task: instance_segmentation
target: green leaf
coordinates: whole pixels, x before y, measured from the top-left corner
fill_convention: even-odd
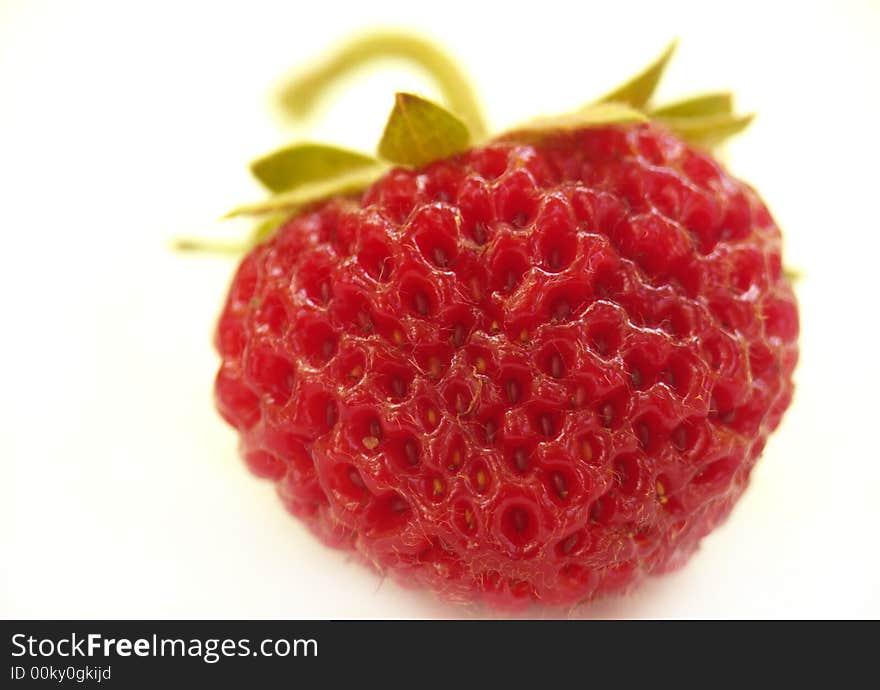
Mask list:
[[[654,117],[663,118],[686,117],[696,117],[726,114],[731,114],[733,110],[733,98],[730,92],[716,92],[692,97],[678,101],[653,109],[651,113]]]
[[[648,119],[643,113],[625,104],[619,103],[596,103],[573,113],[536,119],[513,130],[512,135],[519,140],[532,141],[538,141],[551,133],[565,131],[616,124],[623,124],[648,121]]]
[[[599,100],[600,103],[613,102],[625,103],[635,108],[642,108],[647,104],[654,92],[671,57],[677,45],[677,41],[672,41],[665,50],[658,58],[642,71],[620,86],[615,89]]]
[[[745,129],[754,118],[754,114],[742,115],[723,114],[698,117],[658,118],[658,121],[670,129],[687,142],[707,146],[713,146]]]
[[[288,214],[308,205],[332,196],[351,195],[363,190],[385,171],[387,167],[375,164],[372,168],[365,168],[342,174],[333,178],[303,184],[293,189],[275,195],[264,200],[240,206],[226,214],[226,218],[248,215],[257,216],[278,213]]]
[[[275,193],[286,191],[307,183],[311,183],[336,177],[344,173],[374,165],[378,162],[372,157],[360,153],[321,144],[299,144],[282,149],[255,160],[250,166],[253,174],[266,188]]]
[[[378,149],[380,156],[391,163],[412,167],[420,167],[432,161],[444,158],[466,149],[470,142],[470,135],[467,127],[459,118],[435,103],[409,93],[397,93],[394,107],[387,122]]]

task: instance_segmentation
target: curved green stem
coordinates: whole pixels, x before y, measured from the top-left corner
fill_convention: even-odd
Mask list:
[[[387,58],[400,59],[413,63],[421,68],[435,80],[451,109],[463,119],[469,127],[474,138],[478,140],[485,137],[486,129],[481,110],[470,84],[464,73],[448,55],[431,42],[423,38],[396,31],[379,31],[354,39],[328,58],[295,77],[283,86],[280,96],[281,106],[294,117],[301,118],[308,114],[331,83],[370,62]]]

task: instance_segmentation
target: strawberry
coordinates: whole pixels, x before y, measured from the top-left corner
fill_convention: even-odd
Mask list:
[[[797,359],[798,312],[791,286],[782,270],[780,230],[756,192],[729,174],[704,148],[748,123],[731,114],[729,97],[721,93],[652,109],[648,101],[671,50],[644,72],[596,104],[569,116],[539,120],[492,140],[470,143],[481,127],[468,96],[457,93],[462,118],[413,95],[400,94],[378,150],[386,161],[315,144],[292,147],[258,160],[252,169],[275,195],[235,212],[270,215],[236,273],[215,337],[222,361],[215,385],[218,410],[240,432],[243,457],[253,473],[275,482],[285,506],[327,542],[357,552],[371,565],[408,584],[430,588],[451,599],[508,607],[532,602],[566,605],[630,589],[647,576],[680,566],[730,511],[747,486],[752,468],[792,398],[792,375]]]

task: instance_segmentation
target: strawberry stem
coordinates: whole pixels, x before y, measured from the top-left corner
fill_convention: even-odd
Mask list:
[[[298,75],[284,85],[280,94],[280,103],[285,112],[298,119],[306,116],[331,84],[352,71],[376,60],[390,58],[408,61],[420,67],[433,78],[441,90],[450,108],[464,120],[476,140],[484,139],[487,131],[480,106],[465,74],[448,55],[431,42],[423,38],[395,31],[380,31],[353,39],[337,52]]]

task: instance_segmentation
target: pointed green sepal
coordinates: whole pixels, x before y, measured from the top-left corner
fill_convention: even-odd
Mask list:
[[[285,214],[276,214],[259,221],[245,240],[233,241],[220,241],[211,239],[183,237],[173,240],[172,247],[174,251],[221,255],[241,255],[265,241],[286,221],[289,216]]]
[[[306,143],[287,147],[257,159],[250,166],[253,174],[266,188],[275,193],[284,192],[303,185],[335,178],[342,174],[376,165],[377,161],[372,157],[356,152],[327,145]]]
[[[470,135],[468,129],[461,119],[435,103],[409,93],[397,93],[395,99],[395,104],[387,122],[378,148],[379,156],[394,164],[411,167],[421,167],[435,160],[445,158],[466,149],[470,143]]]
[[[754,114],[738,115],[722,113],[717,115],[690,117],[656,118],[659,122],[689,143],[710,147],[718,144],[743,130],[754,120]]]
[[[641,112],[625,104],[619,103],[598,103],[586,107],[578,111],[564,115],[547,117],[538,119],[516,128],[512,132],[512,138],[529,142],[539,141],[554,132],[569,131],[580,129],[610,125],[644,122],[648,120],[647,116]]]
[[[677,41],[672,41],[661,55],[642,71],[600,99],[598,103],[608,103],[613,102],[626,104],[639,109],[643,108],[650,100],[677,45]]]
[[[726,114],[731,114],[733,110],[733,95],[727,91],[700,95],[673,102],[651,110],[651,116],[661,118],[692,117],[699,117]]]
[[[250,215],[256,216],[279,213],[289,214],[305,206],[333,196],[346,196],[355,194],[363,190],[378,178],[387,168],[379,164],[372,167],[361,169],[321,181],[303,184],[291,190],[277,194],[264,200],[240,206],[227,213],[225,218]]]

